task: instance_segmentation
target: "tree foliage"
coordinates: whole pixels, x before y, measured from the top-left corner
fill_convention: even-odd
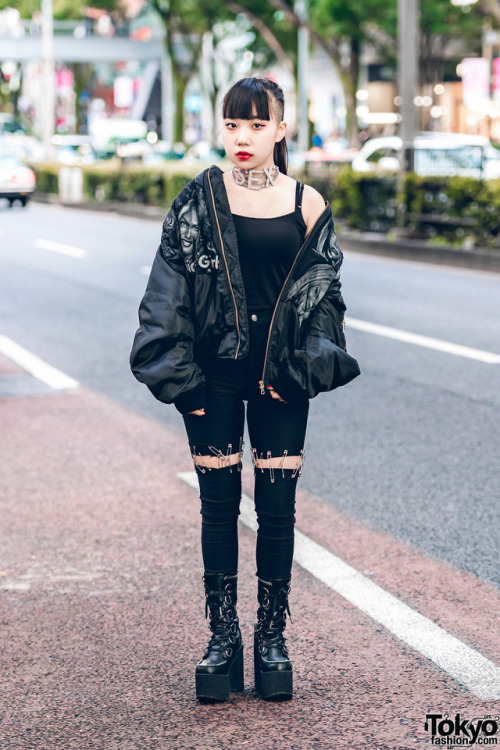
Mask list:
[[[422,0],[420,11],[420,84],[436,83],[444,78],[445,59],[458,55],[480,53],[483,19],[480,6],[472,6],[468,12],[460,7],[451,5],[449,1]]]
[[[277,60],[291,73],[295,75],[297,60],[297,38],[296,29],[286,13],[281,10],[276,10],[268,0],[232,0],[223,3],[228,10],[236,14],[243,14],[247,19],[255,32],[255,39],[249,48],[255,55],[256,66],[264,68],[272,64]]]
[[[211,30],[212,26],[219,20],[223,20],[228,15],[223,4],[217,0],[151,0],[151,6],[161,19],[166,31],[165,41],[172,67],[175,93],[175,109],[174,140],[179,141],[183,140],[184,120],[184,102],[187,85],[192,77],[199,69],[199,64],[202,52],[203,35]]]
[[[177,138],[182,131],[182,104],[186,86],[193,75],[198,71],[204,35],[211,34],[213,44],[217,43],[214,26],[232,21],[243,14],[252,25],[254,37],[249,47],[255,56],[255,66],[261,69],[268,67],[276,59],[291,72],[296,71],[297,46],[296,29],[305,23],[296,13],[294,0],[148,0],[166,28],[166,43],[172,62],[176,88],[178,113]],[[313,42],[321,46],[336,65],[343,84],[347,107],[350,139],[353,145],[357,138],[356,93],[359,84],[361,51],[367,42],[375,49],[383,62],[397,63],[397,24],[398,0],[309,0],[309,19],[307,23]],[[500,0],[480,0],[466,12],[461,7],[453,6],[449,0],[420,0],[420,83],[433,83],[443,78],[445,59],[454,55],[480,53],[482,30],[485,19],[492,19],[493,25],[500,26]],[[87,3],[82,0],[54,0],[54,18],[70,19],[83,17]],[[30,18],[34,11],[40,10],[41,0],[15,0],[23,18]],[[121,13],[120,0],[92,0],[91,5],[115,13]],[[13,0],[0,0],[0,9],[14,6]]]
[[[368,42],[379,54],[382,61],[395,63],[397,59],[397,34],[398,0],[309,0],[310,18],[308,24],[313,40],[322,47],[337,66],[343,84],[346,102],[348,132],[351,145],[357,145],[356,91],[359,84],[361,49]],[[420,0],[420,76],[422,83],[435,82],[443,76],[445,59],[453,47],[458,51],[477,52],[480,42],[483,19],[486,12],[485,6],[497,8],[500,20],[500,0],[484,0],[466,10],[451,4],[450,0]],[[303,23],[295,12],[293,0],[268,0],[273,7],[285,11],[294,25],[298,27]]]
[[[125,12],[119,0],[94,0],[90,3],[83,0],[53,0],[53,15],[55,20],[78,20],[84,17],[85,13],[85,8],[89,6],[106,10],[120,15]],[[9,8],[15,7],[20,13],[22,19],[31,19],[34,13],[41,11],[41,0],[0,0],[0,11]]]
[[[349,141],[352,146],[358,145],[357,105],[356,96],[360,75],[360,61],[363,45],[368,42],[380,49],[397,21],[397,0],[357,0],[357,2],[346,3],[341,0],[311,0],[311,26],[316,38],[327,52],[338,68],[343,85],[347,112],[347,129]]]

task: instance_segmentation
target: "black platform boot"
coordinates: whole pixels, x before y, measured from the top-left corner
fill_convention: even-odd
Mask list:
[[[198,699],[208,701],[223,701],[228,699],[230,691],[243,691],[243,646],[236,609],[237,595],[237,574],[229,575],[222,573],[206,574],[203,578],[206,596],[205,616],[210,615],[210,627],[212,635],[203,658],[196,666],[196,695]]]
[[[290,579],[267,581],[258,578],[258,596],[259,608],[257,614],[258,621],[255,626],[254,645],[255,687],[262,698],[280,700],[292,698],[293,693],[293,679],[292,664],[289,658],[283,632],[286,625],[286,613],[290,614],[288,603],[288,597],[290,589]]]

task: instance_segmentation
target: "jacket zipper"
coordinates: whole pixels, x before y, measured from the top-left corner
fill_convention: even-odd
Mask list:
[[[259,381],[260,391],[261,395],[265,395],[265,373],[267,362],[268,353],[272,329],[277,309],[284,290],[292,273],[300,255],[313,234],[320,217],[319,217],[311,230],[311,231],[298,250],[292,265],[281,289],[274,308],[269,328],[262,373],[261,380]]]
[[[223,257],[227,276],[235,310],[237,332],[238,336],[238,343],[234,359],[237,359],[238,354],[241,342],[241,337],[239,323],[239,316],[233,288],[230,277],[225,251],[221,233],[219,221],[210,177],[210,169],[208,175],[210,189],[213,206],[221,247]]]

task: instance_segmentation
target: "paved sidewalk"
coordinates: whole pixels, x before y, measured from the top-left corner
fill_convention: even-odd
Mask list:
[[[296,564],[291,599],[292,622],[286,628],[295,669],[295,697],[290,703],[263,703],[253,692],[251,644],[256,588],[253,531],[240,527],[240,614],[246,651],[244,692],[219,705],[198,705],[194,693],[194,667],[208,640],[201,580],[198,494],[177,478],[177,472],[193,470],[186,441],[160,423],[143,418],[110,399],[83,389],[0,398],[1,470],[0,511],[0,573],[2,640],[0,750],[183,750],[213,748],[284,750],[405,749],[431,743],[423,727],[428,710],[473,717],[498,712],[498,703],[480,701],[431,662],[409,648]],[[301,491],[298,504],[298,526],[303,532],[498,663],[500,651],[498,629],[483,615],[486,607],[496,616],[500,611],[500,594],[495,588],[429,558],[376,532],[363,528]],[[0,375],[24,374],[0,358]],[[251,488],[252,474],[244,469],[246,491]]]

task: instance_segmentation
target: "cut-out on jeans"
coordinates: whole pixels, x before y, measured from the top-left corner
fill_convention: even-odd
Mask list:
[[[196,466],[200,488],[202,524],[201,536],[204,567],[207,573],[235,573],[238,567],[238,537],[237,526],[241,496],[241,465],[224,465],[224,457],[242,451],[246,401],[246,415],[253,456],[258,459],[298,456],[295,468],[267,468],[265,459],[255,471],[255,487],[254,494],[258,525],[256,552],[257,575],[265,580],[284,579],[290,576],[293,557],[296,485],[301,466],[309,406],[307,398],[297,403],[283,404],[272,398],[270,394],[261,395],[259,385],[270,318],[269,311],[257,311],[249,314],[250,336],[250,354],[246,360],[215,360],[204,365],[207,385],[205,416],[184,415],[184,421],[192,454],[200,456],[221,455],[220,468]]]

